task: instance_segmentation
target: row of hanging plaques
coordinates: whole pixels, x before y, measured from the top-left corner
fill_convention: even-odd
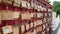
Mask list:
[[[47,17],[49,16],[50,18],[51,16],[50,12],[49,14],[48,12],[48,16],[47,13],[43,13],[39,12],[40,13],[36,12],[30,12],[32,13],[28,12],[24,12],[20,11],[22,12],[15,11],[5,10],[1,10],[0,15],[0,19],[3,20],[9,20],[22,19],[22,20],[26,19],[39,18],[43,18],[44,14],[46,18]]]
[[[46,28],[48,32],[49,30],[50,25],[49,27],[50,22],[48,25],[46,22],[45,26],[42,22],[42,20],[38,20],[30,23],[22,23],[19,25],[13,25],[15,26],[8,25],[4,26],[0,29],[3,29],[1,30],[2,32],[0,33],[5,34],[20,34],[18,33],[23,34],[33,34],[31,33],[36,34],[38,33],[36,32],[41,32],[43,29],[45,31]],[[42,24],[44,25],[41,25]],[[44,34],[45,34],[45,33],[44,32]]]
[[[43,13],[35,13],[23,12],[11,11],[10,10],[6,11],[5,10],[0,12],[1,13],[0,16],[1,20],[12,20],[19,19],[19,18],[23,20],[24,19],[29,19],[36,18],[36,14],[38,19],[39,18],[43,17]]]
[[[33,8],[37,10],[38,11],[46,11],[47,9],[46,7],[42,7],[42,5],[38,5],[38,3],[36,4],[31,1],[32,2],[28,2],[23,0],[0,0],[1,3],[10,4],[14,6],[18,7],[22,6],[21,7],[29,9],[33,9]],[[53,10],[49,8],[48,9],[48,11],[51,12]]]

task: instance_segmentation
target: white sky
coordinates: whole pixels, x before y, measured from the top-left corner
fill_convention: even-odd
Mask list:
[[[60,0],[50,0],[51,2],[51,6],[53,3],[53,1],[60,1]]]

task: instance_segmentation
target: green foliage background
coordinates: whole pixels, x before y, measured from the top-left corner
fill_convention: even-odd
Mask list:
[[[53,7],[53,9],[57,14],[57,16],[60,15],[60,2],[58,1],[54,1],[53,4],[54,9]]]

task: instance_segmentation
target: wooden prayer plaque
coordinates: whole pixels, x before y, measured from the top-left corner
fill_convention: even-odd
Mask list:
[[[11,20],[18,19],[20,14],[19,12],[8,11],[4,11],[3,13],[2,11],[2,20]]]
[[[19,7],[20,7],[21,3],[21,0],[14,0],[14,1],[13,5]]]
[[[25,8],[27,7],[27,2],[25,1],[21,1],[22,5],[22,7],[26,7]]]
[[[44,24],[43,26],[43,30],[46,28]]]
[[[25,30],[25,25],[21,25],[21,32],[22,34]]]
[[[27,8],[30,9],[31,7],[30,3],[28,1],[27,3]]]
[[[12,26],[8,26],[10,25],[2,27],[3,34],[10,34],[8,33],[12,34],[13,30],[12,32]]]
[[[26,25],[26,30],[29,30],[29,24],[28,23],[24,24]]]
[[[31,29],[33,26],[33,22],[31,22],[30,25]]]
[[[22,13],[21,16],[22,20],[25,19],[31,19],[31,15],[30,17],[31,14],[28,12],[24,12],[26,13]]]
[[[13,26],[13,34],[19,34],[19,26]]]
[[[9,4],[13,4],[12,3],[13,0],[3,0],[3,3]]]

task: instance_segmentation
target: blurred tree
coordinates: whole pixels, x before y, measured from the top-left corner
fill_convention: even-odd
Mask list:
[[[57,16],[60,15],[60,2],[58,1],[54,1],[53,4],[54,8],[53,9],[57,14]]]

